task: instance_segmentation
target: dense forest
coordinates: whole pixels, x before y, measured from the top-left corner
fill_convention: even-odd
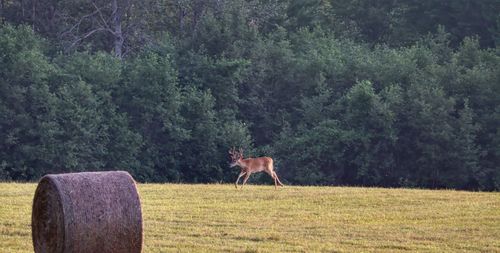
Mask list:
[[[271,156],[275,161],[276,170],[284,183],[307,185],[359,185],[370,186],[448,188],[476,190],[500,190],[500,2],[496,0],[379,0],[115,0],[0,0],[0,180],[37,180],[42,174],[95,170],[124,169],[142,182],[234,182],[239,171],[228,167],[228,148],[243,147],[246,156]],[[258,175],[253,182],[269,183],[272,179]]]

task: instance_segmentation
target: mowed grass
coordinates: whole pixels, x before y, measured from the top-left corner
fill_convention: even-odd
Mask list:
[[[271,186],[256,186],[248,185],[242,190],[236,190],[233,185],[140,184],[139,189],[142,203],[144,223],[144,252],[396,252],[401,251],[436,252],[500,252],[500,193],[480,193],[476,192],[341,187],[301,187],[289,186],[276,190]],[[0,183],[0,252],[33,252],[31,241],[31,205],[36,184]]]

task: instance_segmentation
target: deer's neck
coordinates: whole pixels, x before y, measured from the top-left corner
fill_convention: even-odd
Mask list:
[[[248,167],[247,161],[243,160],[245,159],[240,159],[237,163],[237,164],[240,168],[245,169]]]

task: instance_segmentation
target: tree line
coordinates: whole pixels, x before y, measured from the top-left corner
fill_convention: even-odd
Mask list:
[[[20,1],[0,0],[0,180],[36,180],[43,174],[93,170],[124,169],[141,182],[232,182],[239,171],[228,167],[228,148],[241,146],[249,156],[271,156],[284,183],[311,185],[349,185],[500,190],[500,23],[498,2],[493,0],[425,1],[348,1],[188,0],[142,1],[128,0],[94,1],[64,0],[30,0]],[[267,177],[257,178],[257,182],[267,182]]]

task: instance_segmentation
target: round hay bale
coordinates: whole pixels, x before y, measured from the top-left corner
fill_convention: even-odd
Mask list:
[[[110,171],[108,172],[90,172],[46,175],[40,181],[35,193],[32,212],[32,235],[35,252],[52,253],[88,253],[92,252],[111,253],[141,253],[143,236],[142,216],[140,201],[135,182],[128,172],[118,171]]]

